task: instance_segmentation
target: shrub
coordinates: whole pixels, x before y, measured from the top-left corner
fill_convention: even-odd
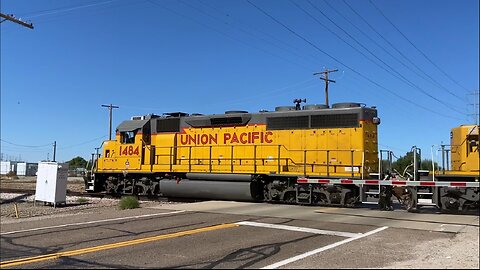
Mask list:
[[[83,204],[88,202],[90,201],[86,198],[80,197],[81,198],[77,198],[76,202],[80,204]]]
[[[119,208],[123,210],[126,209],[130,209],[139,208],[139,202],[137,198],[133,196],[125,196],[127,197],[122,197],[119,204]]]
[[[19,178],[16,173],[16,172],[11,171],[7,173],[6,176],[7,177],[11,179],[19,179]]]

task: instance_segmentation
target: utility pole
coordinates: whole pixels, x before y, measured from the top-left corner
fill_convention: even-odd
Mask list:
[[[337,69],[331,70],[325,69],[325,71],[321,72],[317,72],[312,75],[324,75],[324,77],[320,77],[320,79],[325,81],[325,98],[327,107],[329,105],[328,94],[328,83],[331,82],[335,83],[335,81],[333,80],[329,80],[328,78],[328,74],[331,72],[335,72],[339,70]]]
[[[479,90],[476,91],[471,91],[473,92],[469,93],[469,96],[473,96],[473,103],[467,104],[470,105],[473,107],[473,113],[468,115],[473,117],[473,122],[475,125],[480,124],[480,94]]]
[[[112,109],[116,108],[120,108],[117,106],[115,106],[111,104],[107,105],[102,105],[100,106],[109,108],[109,140],[111,140],[112,126]]]
[[[14,22],[28,28],[32,29],[34,28],[32,23],[27,23],[22,21],[22,20],[15,18],[15,16],[13,14],[7,15],[0,13],[0,17],[4,19],[0,21],[0,23],[1,23],[7,20]]]
[[[56,141],[54,141],[53,148],[53,162],[56,162]]]

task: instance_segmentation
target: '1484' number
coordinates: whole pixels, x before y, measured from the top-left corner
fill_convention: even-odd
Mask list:
[[[139,149],[138,145],[134,150],[133,146],[127,146],[123,148],[123,150],[122,151],[122,146],[120,146],[120,154],[123,155],[139,155]]]

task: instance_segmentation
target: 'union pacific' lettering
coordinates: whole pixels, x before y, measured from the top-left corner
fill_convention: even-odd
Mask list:
[[[259,144],[268,143],[272,143],[273,141],[271,137],[273,134],[273,132],[269,131],[267,132],[251,132],[235,133],[237,132],[223,134],[223,144],[250,144],[261,143]],[[186,134],[180,134],[180,143],[183,145],[207,145],[218,144],[218,134],[192,134],[194,135]]]
[[[212,144],[217,144],[218,134],[213,134],[215,135],[209,134],[195,134],[191,135],[187,134],[182,134],[180,137],[180,143],[183,145],[188,145],[192,144],[197,145],[203,144],[201,145]]]

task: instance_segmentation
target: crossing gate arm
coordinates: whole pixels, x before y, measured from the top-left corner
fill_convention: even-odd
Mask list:
[[[297,184],[343,184],[366,185],[373,185],[396,186],[418,186],[441,187],[465,187],[480,188],[480,182],[458,182],[436,181],[415,181],[393,180],[382,180],[368,179],[364,180],[350,179],[314,179],[302,177],[297,178]]]

